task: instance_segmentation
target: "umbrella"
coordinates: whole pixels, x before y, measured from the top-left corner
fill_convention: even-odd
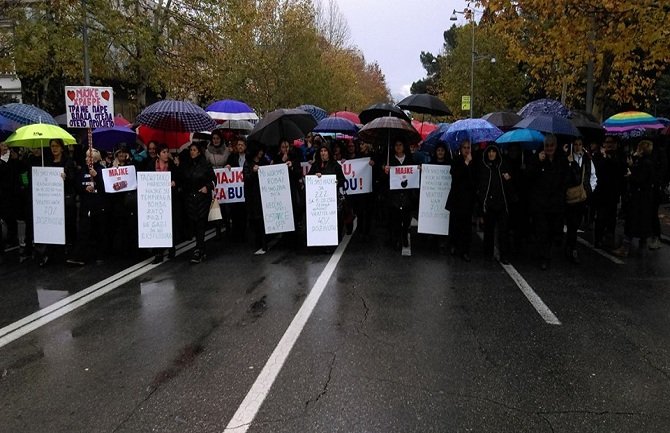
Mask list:
[[[587,140],[603,141],[605,135],[605,131],[601,124],[594,120],[593,116],[586,113],[575,111],[571,120],[573,124]]]
[[[317,124],[313,116],[305,111],[297,109],[278,109],[268,114],[259,121],[249,135],[247,140],[259,142],[268,146],[277,146],[280,139],[285,139],[291,141],[303,137],[313,129]]]
[[[346,111],[339,111],[334,113],[333,113],[329,116],[331,117],[335,117],[344,118],[351,121],[356,124],[361,124],[360,118],[359,118],[358,114],[352,112]]]
[[[545,98],[546,99],[540,99],[530,102],[523,107],[517,114],[524,118],[541,115],[550,115],[565,118],[569,118],[572,114],[570,110],[559,101]]]
[[[59,139],[63,140],[64,144],[69,145],[76,144],[76,139],[66,131],[58,126],[49,124],[31,124],[19,128],[11,135],[5,141],[9,146],[35,148],[45,147],[49,145],[49,141],[53,139]]]
[[[114,122],[115,126],[129,126],[132,124],[120,114],[117,114],[114,118]]]
[[[56,121],[54,119],[50,114],[39,108],[32,105],[17,103],[10,103],[0,107],[0,115],[21,125],[40,124],[38,123],[57,125]]]
[[[314,117],[317,122],[319,122],[325,118],[328,117],[328,113],[323,109],[319,107],[312,105],[307,104],[305,105],[301,105],[295,108],[305,111],[309,113]]]
[[[522,120],[522,117],[515,113],[511,112],[492,112],[481,117],[485,120],[496,126],[502,130],[508,130],[512,128],[515,124]]]
[[[631,111],[616,114],[607,119],[603,124],[604,128],[608,133],[615,132],[624,132],[636,129],[663,129],[664,125],[653,116],[645,112]]]
[[[67,113],[63,113],[54,117],[54,119],[57,125],[64,127],[67,127]]]
[[[449,144],[451,149],[455,151],[458,149],[462,141],[469,140],[472,144],[493,141],[494,141],[504,133],[497,127],[486,120],[474,118],[476,119],[465,119],[454,122],[450,126],[442,136],[442,140]]]
[[[345,134],[356,135],[359,129],[356,124],[349,120],[345,118],[335,117],[327,117],[320,121],[317,125],[313,130],[313,132],[324,133],[338,133]]]
[[[217,126],[215,129],[220,129],[231,130],[239,132],[243,132],[247,134],[252,130],[253,130],[254,126],[250,121],[244,120],[230,119],[232,120],[227,120]]]
[[[427,138],[429,134],[437,129],[437,125],[429,122],[421,122],[417,120],[412,120],[411,125],[421,134],[422,140]]]
[[[514,126],[515,129],[526,128],[534,129],[541,132],[563,135],[574,136],[579,136],[581,135],[578,129],[566,118],[547,115],[528,116]]]
[[[428,94],[415,94],[407,97],[398,103],[398,107],[418,113],[427,114],[438,116],[451,115],[451,112],[444,102],[435,96]]]
[[[369,143],[387,144],[387,166],[390,158],[390,144],[392,141],[401,140],[409,144],[418,143],[421,139],[420,135],[407,121],[391,116],[384,116],[376,119],[365,125],[359,132],[359,138]]]
[[[17,128],[21,126],[15,122],[0,115],[0,141],[2,141],[13,133]]]
[[[188,132],[167,131],[153,128],[145,125],[139,125],[136,129],[137,136],[145,145],[152,141],[158,143],[162,143],[167,145],[169,149],[180,149],[184,146],[190,144],[192,140],[192,134]]]
[[[505,148],[510,143],[520,143],[524,149],[529,150],[537,149],[544,141],[544,135],[540,132],[533,129],[524,128],[522,129],[517,129],[506,132],[495,140],[497,144],[501,145],[500,148]]]
[[[665,126],[669,126],[670,124],[670,119],[669,119],[665,117],[657,117],[657,121]]]
[[[379,103],[370,106],[364,110],[359,114],[360,121],[364,124],[366,124],[377,118],[385,116],[390,116],[399,118],[408,122],[410,122],[410,119],[404,111],[396,106],[388,103]]]
[[[92,131],[93,140],[93,144],[96,149],[111,152],[121,143],[134,144],[136,140],[136,132],[127,126],[116,126],[112,128],[97,128]]]
[[[440,142],[444,142],[441,137],[447,130],[451,124],[449,123],[441,123],[436,125],[437,129],[431,132],[423,141],[421,145],[421,149],[427,152],[433,152],[436,145]]]
[[[207,107],[206,111],[213,119],[221,121],[224,120],[250,120],[254,121],[258,120],[258,116],[252,108],[245,103],[241,101],[229,99],[214,102]]]
[[[184,101],[166,100],[162,100],[151,105],[145,108],[136,119],[137,123],[168,131],[191,132],[195,132],[214,129],[217,125],[208,114],[200,107],[192,103]]]

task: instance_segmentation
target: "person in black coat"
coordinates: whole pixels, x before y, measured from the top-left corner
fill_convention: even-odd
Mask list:
[[[315,162],[310,168],[308,175],[316,175],[317,177],[321,177],[321,175],[335,175],[337,182],[337,197],[338,207],[337,211],[338,229],[338,239],[342,239],[344,223],[343,222],[343,211],[342,207],[344,203],[344,188],[345,178],[341,166],[334,158],[334,156],[327,145],[322,145],[318,150],[315,157]]]
[[[576,247],[577,239],[577,232],[582,221],[586,213],[586,205],[592,193],[597,181],[595,170],[590,157],[584,150],[583,146],[583,142],[581,138],[576,138],[572,144],[572,148],[569,152],[567,157],[569,165],[567,188],[582,186],[586,194],[582,200],[571,203],[566,202],[565,217],[567,230],[566,235],[565,256],[575,264],[580,263]]]
[[[260,255],[265,254],[268,248],[263,215],[261,193],[258,173],[259,167],[270,164],[265,156],[265,146],[259,143],[254,143],[248,147],[250,150],[246,157],[244,167],[244,185],[246,209],[252,231],[254,235],[254,241],[255,255]]]
[[[527,176],[530,184],[529,199],[529,208],[536,235],[536,256],[541,259],[541,270],[546,270],[550,264],[552,247],[556,238],[562,231],[568,173],[569,169],[567,159],[558,153],[558,144],[555,136],[549,133],[544,140],[544,149],[537,154],[529,163],[527,169]]]
[[[449,233],[452,254],[458,254],[467,262],[471,261],[470,254],[472,239],[472,217],[476,199],[476,174],[475,165],[473,161],[471,144],[469,140],[464,140],[460,146],[460,153],[454,157],[450,171],[452,182],[445,208],[450,212],[449,221]]]
[[[626,162],[619,157],[618,143],[615,137],[609,135],[605,140],[600,152],[594,155],[593,159],[598,180],[592,199],[595,210],[594,245],[597,248],[604,248],[606,239],[609,247],[613,247],[617,220],[617,210],[620,198],[623,192],[624,184],[624,177],[627,171]]]
[[[297,149],[292,146],[287,139],[281,139],[278,152],[273,159],[273,164],[286,164],[288,168],[289,185],[290,189],[295,229],[291,234],[294,247],[300,246],[299,234],[303,226],[303,217],[305,214],[302,197],[304,193],[301,189],[304,187],[301,163],[302,156]]]
[[[0,257],[4,255],[5,248],[19,246],[18,233],[18,224],[20,196],[21,180],[20,174],[21,168],[21,164],[16,153],[10,150],[5,143],[0,143],[0,219],[5,222],[7,229],[7,242],[4,241],[2,230],[0,230]]]
[[[168,258],[175,258],[175,245],[179,228],[181,225],[181,220],[178,191],[181,184],[180,171],[178,166],[173,159],[166,144],[160,143],[155,145],[156,158],[151,159],[154,163],[145,165],[146,171],[161,172],[170,172],[171,182],[171,212],[173,243],[172,247],[168,251]],[[153,264],[157,264],[163,262],[164,248],[156,248],[153,250],[154,256]]]
[[[418,198],[417,189],[400,189],[396,190],[389,190],[388,194],[389,218],[389,228],[391,245],[398,249],[402,245],[403,249],[409,247],[409,232],[412,216],[412,212],[417,208]],[[396,140],[394,144],[394,151],[389,160],[389,165],[384,168],[384,173],[388,176],[392,167],[414,165],[415,163],[407,145],[401,140]]]
[[[234,241],[242,241],[246,238],[247,220],[246,203],[244,202],[230,204],[231,228],[231,239]],[[237,138],[234,148],[234,152],[229,156],[226,168],[240,168],[244,169],[246,159],[247,143],[245,138],[241,136]]]
[[[205,157],[201,149],[197,144],[194,143],[189,146],[189,157],[185,161],[181,162],[180,168],[186,207],[186,216],[193,228],[196,240],[196,246],[190,261],[192,263],[199,263],[206,259],[205,242],[205,232],[208,220],[209,209],[212,201],[212,192],[216,184],[216,177],[211,165]]]
[[[492,144],[487,146],[483,154],[482,161],[478,174],[478,180],[477,195],[479,203],[478,212],[482,215],[484,223],[484,255],[493,258],[496,227],[498,232],[498,239],[499,261],[503,264],[508,264],[507,256],[509,249],[509,234],[508,230],[509,204],[514,201],[511,180],[508,167],[503,159],[497,146]]]

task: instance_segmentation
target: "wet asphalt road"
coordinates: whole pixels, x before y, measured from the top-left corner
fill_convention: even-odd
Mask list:
[[[482,259],[480,242],[475,242],[471,264],[438,252],[426,236],[415,236],[413,256],[405,259],[379,242],[365,244],[355,234],[251,426],[252,432],[669,432],[670,420],[670,247],[629,258],[621,266],[581,246],[582,265],[574,266],[557,257],[545,273],[525,255],[512,257],[512,264],[558,318],[562,325],[547,325],[499,263]],[[329,260],[331,252],[302,250],[296,253],[281,241],[266,256],[254,256],[247,245],[209,243],[210,260],[197,266],[188,265],[187,254],[167,262],[95,300],[0,348],[0,432],[223,432]],[[126,259],[74,269],[59,265],[42,269],[30,264],[5,264],[0,273],[0,317],[4,326],[129,266],[137,261]]]

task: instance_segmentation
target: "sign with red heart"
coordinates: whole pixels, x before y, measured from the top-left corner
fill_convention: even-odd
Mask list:
[[[114,116],[113,89],[109,87],[83,86],[65,86],[65,97],[67,120],[67,128],[88,128],[92,129],[101,127],[110,128],[114,127]]]

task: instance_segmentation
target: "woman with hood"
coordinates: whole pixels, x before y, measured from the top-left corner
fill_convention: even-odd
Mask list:
[[[243,170],[244,178],[245,203],[250,225],[254,236],[254,242],[256,250],[254,254],[259,255],[265,254],[268,248],[264,224],[261,195],[258,173],[260,167],[269,164],[265,156],[265,147],[259,143],[251,143],[249,147],[249,152],[246,157]]]
[[[500,151],[497,146],[491,144],[485,148],[482,159],[482,163],[479,172],[477,194],[479,201],[479,210],[484,220],[484,254],[488,257],[493,257],[496,226],[498,230],[498,240],[499,260],[501,264],[505,265],[509,264],[507,257],[509,246],[508,220],[509,214],[509,204],[512,200],[512,186],[509,170],[502,158]]]
[[[470,254],[472,239],[472,217],[476,199],[476,169],[473,161],[471,144],[469,140],[464,140],[460,146],[460,153],[454,157],[450,172],[453,179],[445,208],[450,211],[449,226],[449,232],[452,254],[459,254],[465,262],[471,261]]]
[[[334,156],[327,145],[321,145],[315,156],[315,162],[311,167],[308,175],[316,175],[317,177],[321,177],[321,175],[335,175],[337,182],[338,214],[338,236],[340,239],[343,234],[343,215],[340,203],[343,203],[344,197],[344,186],[345,178],[341,166],[334,158]]]
[[[390,237],[391,245],[396,248],[409,248],[409,232],[412,216],[412,212],[416,209],[417,203],[417,189],[412,189],[408,190],[400,189],[398,190],[389,190],[388,195],[389,212],[390,214],[389,223]],[[389,160],[389,164],[384,169],[384,173],[388,176],[390,172],[390,167],[413,165],[415,164],[408,147],[404,141],[400,140],[396,140],[394,144],[393,153]]]

